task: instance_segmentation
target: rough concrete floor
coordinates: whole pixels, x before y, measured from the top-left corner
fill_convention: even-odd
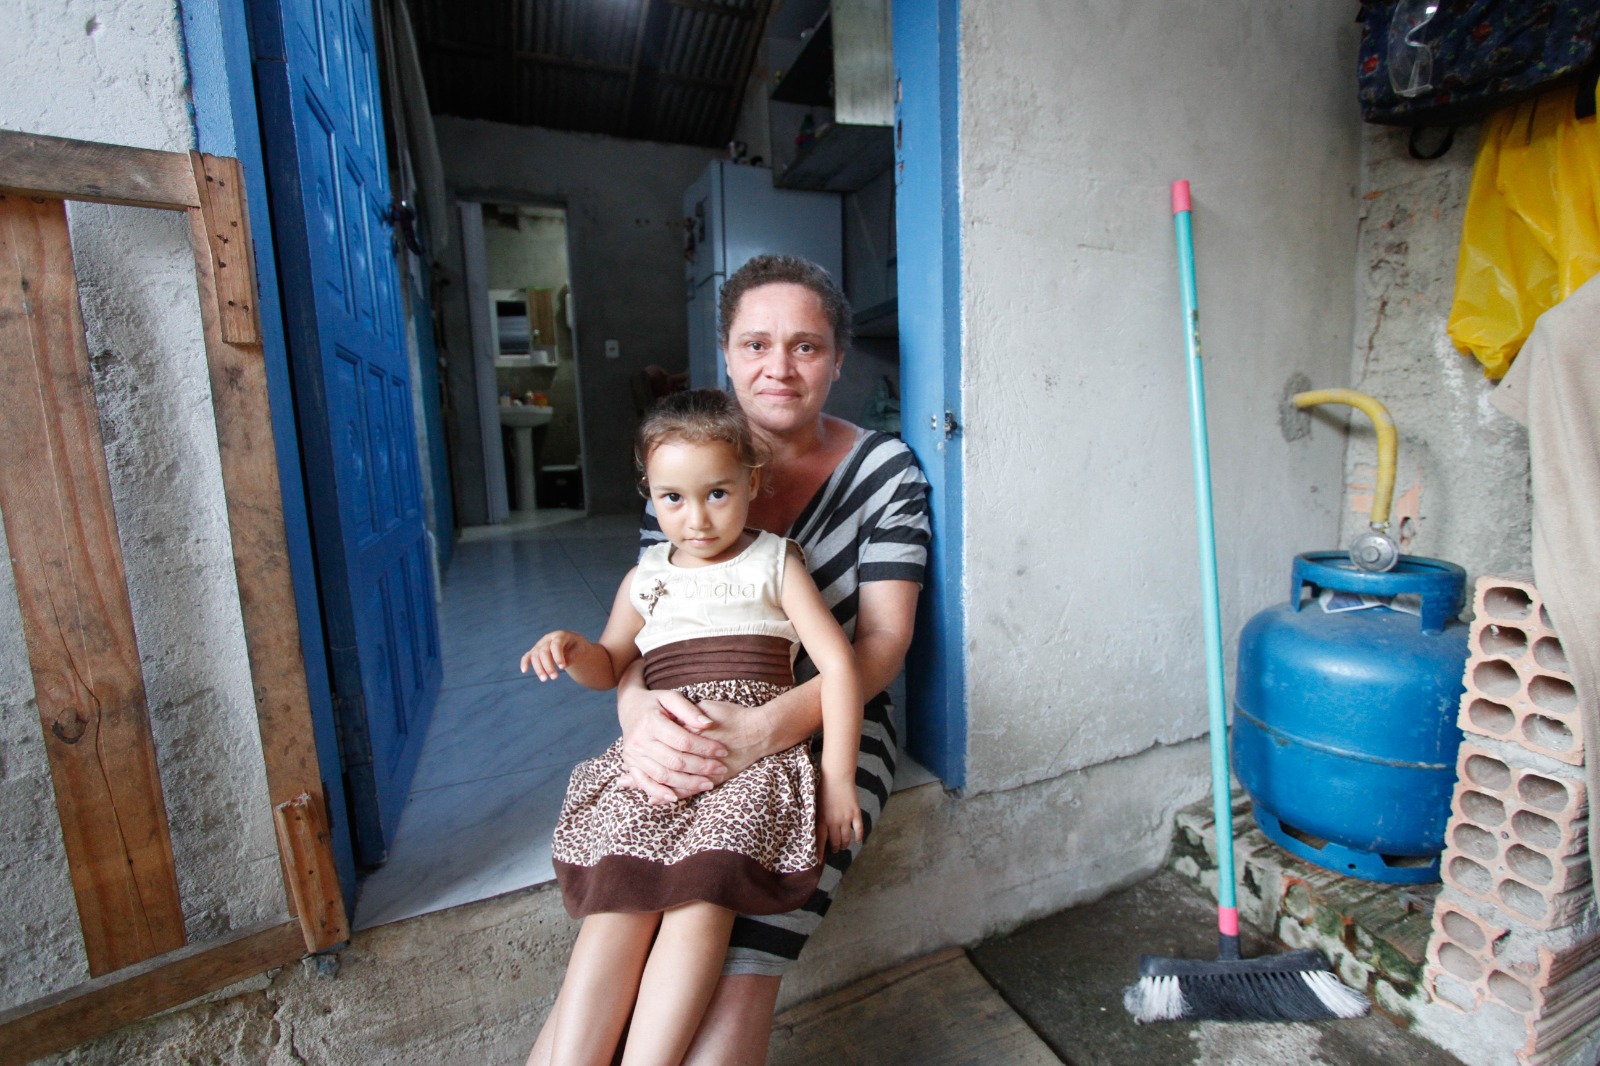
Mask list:
[[[1166,869],[1148,880],[1102,900],[1050,916],[972,949],[969,955],[987,979],[1068,1066],[1387,1066],[1462,1066],[1457,1058],[1376,1014],[1360,1020],[1311,1023],[1177,1023],[1136,1026],[1121,1005],[1123,989],[1135,980],[1141,953],[1206,960],[1216,958],[1215,904],[1194,885]],[[1243,930],[1245,957],[1281,951],[1259,933]]]

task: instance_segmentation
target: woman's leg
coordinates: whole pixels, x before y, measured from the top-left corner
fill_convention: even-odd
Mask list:
[[[634,1002],[634,996],[650,950],[651,938],[662,915],[650,913],[598,913],[585,918],[568,963],[566,974],[554,1007],[528,1060],[530,1066],[556,1062],[564,1066],[609,1066]]]
[[[765,1063],[771,1035],[773,1014],[782,977],[757,974],[734,974],[721,977],[694,1040],[683,1060],[683,1066],[761,1066]]]
[[[733,911],[707,903],[695,902],[673,908],[662,915],[660,928],[644,969],[624,1051],[623,1066],[679,1066],[718,984],[734,915]]]

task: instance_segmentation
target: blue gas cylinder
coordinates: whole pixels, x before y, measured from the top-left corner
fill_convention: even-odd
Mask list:
[[[1305,860],[1340,873],[1391,884],[1437,881],[1461,737],[1456,721],[1468,644],[1468,627],[1456,619],[1464,598],[1465,572],[1455,563],[1404,555],[1391,572],[1359,571],[1341,551],[1300,554],[1293,563],[1290,601],[1257,613],[1241,632],[1235,689],[1232,753],[1234,771],[1252,798],[1256,823],[1273,842]],[[1317,601],[1318,590],[1402,598],[1420,608],[1420,616],[1383,605],[1330,614]]]

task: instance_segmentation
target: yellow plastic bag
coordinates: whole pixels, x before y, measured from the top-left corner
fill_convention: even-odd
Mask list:
[[[1600,121],[1573,118],[1576,89],[1568,87],[1493,114],[1483,126],[1468,197],[1448,331],[1457,348],[1479,360],[1491,380],[1503,377],[1539,316],[1600,271]]]

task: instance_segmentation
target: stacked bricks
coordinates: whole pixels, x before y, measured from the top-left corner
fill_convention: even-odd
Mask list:
[[[1488,1003],[1507,1009],[1524,1023],[1526,1038],[1516,1057],[1527,1066],[1592,1062],[1600,1025],[1600,929],[1596,925],[1587,841],[1588,802],[1582,775],[1585,745],[1576,695],[1565,655],[1535,585],[1519,578],[1483,577],[1477,583],[1459,724],[1465,735],[1457,759],[1458,777],[1442,862],[1444,888],[1434,909],[1424,982],[1436,1001],[1469,1013]]]

